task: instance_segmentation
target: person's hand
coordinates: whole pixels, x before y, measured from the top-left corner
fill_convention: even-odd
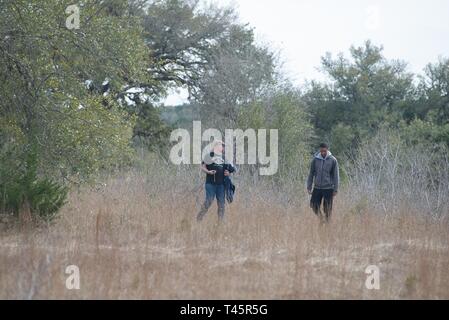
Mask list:
[[[211,175],[215,175],[216,174],[216,170],[211,170],[207,172],[209,173],[207,174]]]
[[[337,196],[337,192],[333,192],[333,197]]]
[[[224,176],[228,177],[229,175],[230,177],[230,172],[227,170],[224,171]]]
[[[312,195],[312,190],[310,190],[308,189],[307,191],[309,195]]]

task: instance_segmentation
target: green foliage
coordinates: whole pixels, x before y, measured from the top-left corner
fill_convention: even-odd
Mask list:
[[[148,104],[143,104],[138,111],[136,124],[133,129],[133,137],[136,144],[145,146],[148,150],[165,154],[167,150],[169,138],[171,131],[171,127],[161,120],[161,111],[153,106]]]
[[[110,170],[130,164],[135,152],[133,146],[144,146],[159,153],[167,147],[171,125],[189,127],[192,120],[202,120],[205,127],[279,129],[279,178],[302,178],[307,170],[311,145],[319,140],[329,142],[340,163],[342,180],[351,179],[344,169],[356,157],[363,159],[359,146],[365,146],[386,129],[394,129],[394,136],[387,142],[395,146],[403,144],[422,150],[445,150],[449,143],[449,59],[443,59],[426,67],[424,75],[416,81],[404,62],[385,59],[383,49],[367,41],[362,47],[350,47],[350,57],[326,55],[322,60],[322,69],[329,79],[324,83],[312,82],[304,94],[284,85],[276,69],[276,56],[270,49],[256,43],[253,29],[239,22],[235,10],[188,0],[128,1],[102,1],[88,0],[80,2],[81,15],[80,29],[69,30],[65,25],[67,15],[65,10],[72,1],[0,0],[0,165],[1,211],[19,212],[25,204],[36,215],[51,220],[66,198],[68,181],[84,182],[102,170]],[[157,104],[172,87],[188,89],[190,106],[161,112]],[[437,167],[433,162],[429,167],[435,172]]]
[[[339,156],[339,171],[340,185],[345,186],[349,183],[349,178],[347,170],[347,168],[351,168],[350,167],[345,160],[345,158]]]
[[[310,117],[305,110],[300,98],[299,93],[288,88],[284,88],[265,97],[259,101],[247,107],[241,108],[238,119],[238,127],[244,129],[248,128],[259,129],[278,129],[279,147],[279,173],[277,176],[281,179],[288,177],[293,178],[303,178],[308,166],[309,158],[309,144],[313,133],[313,129],[309,119]]]
[[[391,61],[386,60],[382,53],[383,48],[375,46],[369,40],[363,47],[350,47],[351,59],[347,59],[341,54],[334,60],[329,53],[322,59],[322,69],[329,77],[330,82],[324,83],[312,82],[308,90],[303,97],[310,109],[317,134],[320,140],[326,140],[330,142],[333,151],[339,155],[352,157],[359,143],[372,137],[383,127],[398,128],[403,134],[404,141],[412,145],[421,144],[436,144],[445,143],[449,145],[448,133],[449,113],[449,59],[441,59],[437,64],[430,64],[426,67],[424,76],[419,77],[417,85],[413,84],[414,76],[407,72],[406,64],[395,60]]]
[[[64,204],[67,196],[68,188],[48,178],[39,178],[37,175],[37,159],[35,150],[30,150],[24,155],[26,158],[22,166],[16,167],[16,171],[11,171],[11,166],[0,168],[0,204],[1,212],[11,213],[17,215],[26,207],[33,214],[46,221],[52,220],[55,216],[57,212]]]
[[[199,108],[198,104],[192,103],[190,104],[184,104],[177,106],[169,106],[162,108],[161,116],[164,121],[170,125],[176,127],[187,128],[192,126],[192,121],[199,120],[199,116],[198,112]]]
[[[235,126],[237,118],[238,107],[253,102],[262,89],[272,83],[275,75],[275,56],[269,49],[256,43],[253,29],[238,21],[236,12],[230,7],[222,8],[214,4],[205,4],[198,1],[180,0],[162,0],[149,3],[147,10],[142,10],[146,40],[153,63],[148,70],[153,78],[158,82],[156,86],[152,86],[152,91],[163,95],[171,87],[183,87],[189,91],[189,97],[192,102],[199,105],[201,119],[205,126],[223,129]]]
[[[51,176],[56,173],[59,177],[75,179],[85,179],[103,169],[110,169],[130,163],[133,156],[133,151],[130,144],[134,122],[123,109],[113,103],[107,110],[102,103],[103,98],[91,97],[81,102],[75,101],[65,107],[58,113],[48,115],[47,130],[38,139],[42,141],[51,137],[52,141],[47,153],[39,155],[40,162],[43,173]],[[40,146],[40,150],[48,146],[44,144]]]
[[[304,97],[312,113],[317,132],[321,139],[330,140],[338,153],[346,153],[360,141],[368,137],[377,131],[382,123],[388,123],[393,124],[400,119],[400,114],[405,103],[410,96],[413,89],[412,74],[407,72],[405,63],[397,61],[387,61],[382,54],[383,47],[378,47],[367,41],[363,47],[350,47],[351,59],[347,59],[341,54],[335,59],[329,54],[322,58],[322,69],[329,77],[330,82],[322,84],[313,82],[309,90]]]
[[[437,63],[428,65],[425,70],[425,75],[421,80],[420,88],[423,92],[420,101],[425,107],[426,116],[439,125],[444,125],[449,124],[449,58],[441,59]]]
[[[409,145],[432,145],[436,146],[440,144],[446,144],[446,146],[449,146],[449,123],[441,125],[429,120],[427,121],[416,119],[409,124],[403,121],[400,124],[400,131],[403,138],[407,143]]]
[[[339,123],[332,127],[330,134],[330,146],[333,151],[334,152],[344,158],[344,151],[350,150],[351,146],[355,145],[357,134],[353,127],[342,123]]]
[[[148,49],[142,38],[141,20],[126,15],[127,7],[118,2],[111,2],[105,5],[93,0],[85,1],[81,4],[80,29],[69,30],[65,24],[67,6],[71,5],[71,1],[31,1],[20,0],[12,2],[0,2],[0,37],[2,41],[0,48],[0,121],[2,128],[0,168],[2,173],[2,193],[12,200],[6,200],[4,209],[10,206],[16,211],[18,206],[29,203],[32,211],[50,217],[63,202],[67,180],[83,180],[102,169],[109,169],[129,163],[133,153],[130,142],[135,119],[116,101],[128,84],[152,81],[147,79]],[[108,92],[100,90],[102,82],[107,80]],[[29,164],[30,157],[34,159],[32,169]]]

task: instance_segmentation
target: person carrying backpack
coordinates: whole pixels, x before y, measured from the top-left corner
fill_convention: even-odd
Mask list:
[[[200,210],[197,216],[197,221],[201,221],[207,213],[215,198],[217,199],[218,213],[219,220],[224,220],[225,206],[226,197],[231,203],[235,189],[235,188],[230,180],[230,176],[235,170],[234,166],[229,162],[225,161],[224,151],[225,153],[225,144],[221,141],[216,141],[214,144],[213,150],[203,159],[201,169],[206,175],[205,188],[205,201]]]

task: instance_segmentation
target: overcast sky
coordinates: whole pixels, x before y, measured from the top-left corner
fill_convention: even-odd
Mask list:
[[[214,0],[221,5],[232,5],[239,12],[241,22],[249,23],[255,30],[258,41],[268,44],[276,50],[280,51],[282,61],[289,78],[297,84],[301,84],[307,79],[316,79],[322,77],[316,69],[320,64],[320,58],[328,51],[334,53],[347,52],[351,45],[362,45],[365,40],[370,39],[376,44],[384,46],[384,53],[388,59],[401,59],[409,63],[411,71],[418,73],[430,62],[436,62],[439,56],[449,57],[449,0],[294,0]],[[168,104],[178,102],[181,98],[173,94],[168,100]]]

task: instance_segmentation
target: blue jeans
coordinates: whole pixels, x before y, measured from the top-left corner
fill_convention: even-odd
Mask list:
[[[205,215],[212,204],[215,198],[217,199],[218,209],[218,216],[220,219],[224,219],[225,203],[225,191],[224,184],[217,185],[205,183],[205,190],[206,198],[204,203],[199,213],[198,214],[197,218],[200,222]]]

